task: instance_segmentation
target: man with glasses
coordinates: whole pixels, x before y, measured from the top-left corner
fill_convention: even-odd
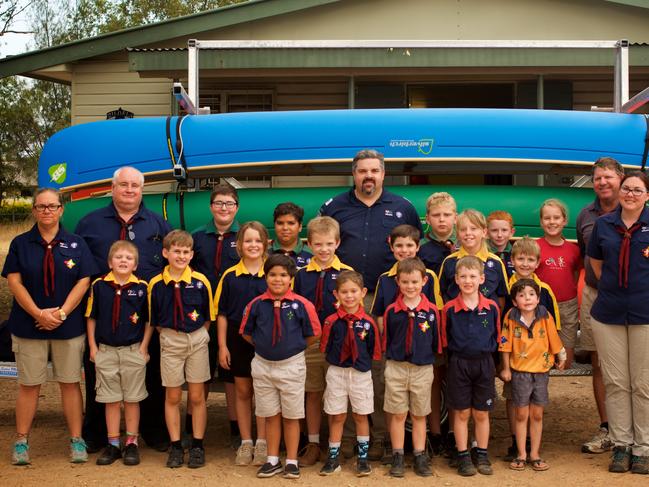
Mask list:
[[[75,233],[83,237],[95,258],[100,276],[108,272],[108,252],[111,245],[118,240],[128,240],[137,246],[140,256],[136,274],[147,281],[162,271],[165,264],[162,254],[162,242],[165,235],[171,231],[170,225],[158,214],[148,209],[143,205],[142,196],[144,177],[140,171],[131,167],[123,167],[115,171],[112,181],[112,202],[105,207],[93,211],[81,219],[76,228]],[[149,447],[165,452],[169,445],[169,439],[164,419],[164,405],[165,393],[161,383],[160,366],[160,352],[158,335],[154,333],[149,346],[150,361],[147,365],[146,386],[149,395],[141,404],[140,434]],[[86,411],[83,427],[83,436],[90,452],[98,451],[107,444],[107,436],[103,404],[95,402],[95,367],[89,360],[87,348],[84,363],[86,391]]]
[[[582,453],[603,453],[610,450],[613,445],[609,438],[608,429],[608,421],[605,403],[605,389],[599,360],[592,332],[591,317],[591,308],[597,296],[598,281],[586,254],[586,250],[596,220],[601,216],[614,210],[617,206],[621,182],[624,175],[624,170],[617,160],[609,157],[601,157],[594,164],[592,168],[593,187],[596,197],[594,201],[581,210],[576,221],[577,236],[581,254],[584,259],[585,275],[585,284],[583,289],[580,316],[580,349],[590,353],[593,375],[593,392],[600,419],[600,426],[596,435],[589,441],[582,445]]]

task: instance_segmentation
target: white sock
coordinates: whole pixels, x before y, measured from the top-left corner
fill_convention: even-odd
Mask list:
[[[329,444],[329,448],[340,448],[341,444],[341,442],[331,442],[330,440]]]
[[[296,466],[298,466],[298,460],[296,459],[286,459],[286,463],[287,465],[292,464]]]
[[[253,445],[253,440],[251,439],[244,439],[246,440],[242,440],[241,443],[242,445],[245,444]]]
[[[277,465],[279,461],[279,457],[277,456],[268,456],[267,458],[267,462],[274,466],[275,465]]]
[[[256,445],[265,445],[267,444],[267,440],[265,439],[257,439],[256,441]]]
[[[310,443],[314,443],[319,444],[320,440],[319,434],[308,434],[308,442]]]
[[[368,436],[358,436],[356,437],[358,442],[369,442],[370,437]]]

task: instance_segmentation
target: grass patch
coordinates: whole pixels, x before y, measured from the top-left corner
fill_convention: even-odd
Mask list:
[[[14,237],[29,230],[35,224],[31,218],[19,223],[5,224],[0,225],[0,268],[3,267],[10,244]],[[12,305],[13,299],[8,287],[6,279],[2,278],[0,281],[0,320],[5,320],[8,316]]]

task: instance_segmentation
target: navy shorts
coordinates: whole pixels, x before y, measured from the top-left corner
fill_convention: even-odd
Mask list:
[[[450,354],[447,372],[447,401],[450,408],[458,410],[463,410],[471,408],[482,411],[489,411],[493,409],[496,395],[495,386],[495,367],[492,355],[488,353],[475,358],[462,357],[455,354]]]
[[[535,373],[519,372],[512,369],[511,390],[511,399],[515,407],[525,407],[531,404],[542,406],[548,405],[549,400],[548,390],[549,378],[549,373]]]

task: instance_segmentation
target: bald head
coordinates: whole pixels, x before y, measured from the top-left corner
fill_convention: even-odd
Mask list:
[[[120,214],[124,213],[129,214],[137,212],[142,200],[142,193],[144,181],[144,176],[140,171],[132,167],[122,167],[115,171],[112,182],[112,196],[113,202],[117,210]]]

